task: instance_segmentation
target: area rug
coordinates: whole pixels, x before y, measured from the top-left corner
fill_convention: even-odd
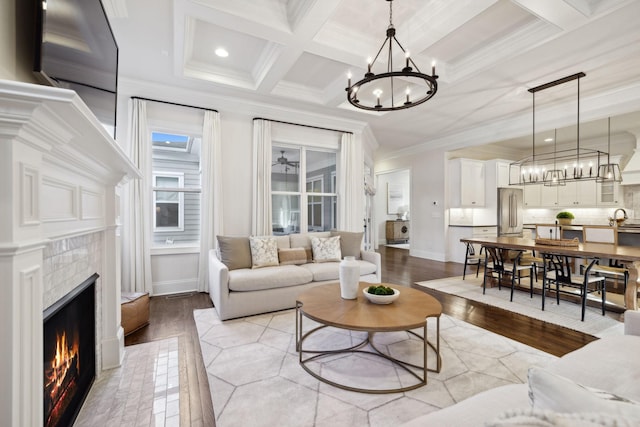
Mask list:
[[[463,280],[461,276],[422,282],[417,282],[416,285],[463,297],[467,299],[480,302],[534,318],[542,321],[566,327],[570,329],[600,337],[607,335],[623,333],[623,324],[615,318],[620,316],[616,314],[602,316],[600,308],[592,307],[587,307],[584,322],[580,320],[581,308],[579,304],[562,300],[557,305],[555,298],[545,298],[545,311],[541,311],[541,294],[534,294],[532,299],[528,292],[515,290],[513,302],[510,301],[510,288],[504,287],[500,290],[496,287],[486,287],[486,295],[482,291],[482,277],[477,278],[472,273]],[[529,279],[524,279],[527,285]]]
[[[440,373],[429,372],[427,385],[410,391],[384,394],[368,394],[343,390],[316,380],[300,367],[295,346],[295,309],[221,322],[213,308],[193,311],[210,386],[217,427],[252,426],[395,426],[435,410],[448,406],[485,390],[508,384],[525,382],[529,366],[544,366],[557,357],[442,314],[440,325],[442,368]],[[384,388],[404,383],[407,377],[383,359],[364,354],[333,355],[314,366],[324,376],[350,384]],[[421,342],[405,332],[390,332],[374,335],[376,346],[384,352],[405,360],[414,360],[420,357],[422,349]],[[363,333],[327,328],[316,338],[325,344],[340,345],[359,342]],[[428,322],[428,339],[435,340],[435,319]],[[435,366],[434,352],[428,353],[428,366]],[[304,330],[313,327],[311,321],[304,321]]]

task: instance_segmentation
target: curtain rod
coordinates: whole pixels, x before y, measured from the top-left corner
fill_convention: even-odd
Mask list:
[[[323,130],[338,132],[352,134],[352,136],[354,132],[335,129],[327,128],[316,126],[289,122],[283,121],[264,118],[260,117],[257,117],[252,120],[265,120],[273,122],[285,124],[298,126],[316,129]]]
[[[154,102],[167,104],[177,106],[198,109],[207,111],[211,111],[218,112],[217,110],[210,108],[206,108],[202,107],[183,104],[167,101],[153,99],[142,97],[136,96],[132,96],[131,99],[137,99],[141,100]]]

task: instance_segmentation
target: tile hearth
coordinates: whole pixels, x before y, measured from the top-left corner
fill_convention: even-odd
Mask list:
[[[121,367],[106,371],[96,379],[75,423],[75,427],[90,426],[124,426],[139,427],[156,426],[177,427],[181,425],[180,401],[189,398],[183,394],[188,381],[181,377],[180,360],[180,349],[179,338],[175,337],[126,347],[124,360]]]

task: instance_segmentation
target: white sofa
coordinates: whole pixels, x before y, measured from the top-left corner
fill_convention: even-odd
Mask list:
[[[403,427],[432,426],[444,427],[511,426],[636,426],[640,424],[640,311],[626,311],[625,316],[625,334],[606,337],[592,342],[579,349],[569,353],[544,368],[530,368],[528,383],[508,385],[485,391],[451,406],[424,415],[404,424]],[[581,386],[597,389],[633,401],[625,402],[604,396]]]
[[[360,281],[375,283],[381,283],[381,264],[380,253],[360,250],[363,233],[353,233],[334,231],[280,236],[275,236],[279,253],[294,248],[305,249],[308,258],[302,263],[255,268],[251,268],[250,261],[237,262],[238,258],[247,258],[248,237],[228,237],[218,236],[219,249],[209,252],[209,289],[210,297],[221,320],[229,319],[280,310],[294,308],[297,295],[304,290],[320,284],[339,280],[339,262],[314,262],[311,258],[311,236],[322,238],[341,235],[342,256],[349,255],[357,257],[360,268]]]

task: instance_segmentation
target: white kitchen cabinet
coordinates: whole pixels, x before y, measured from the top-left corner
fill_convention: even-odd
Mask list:
[[[485,204],[485,165],[483,161],[459,158],[450,160],[449,164],[450,192],[451,196],[450,203],[450,207],[483,207]]]
[[[612,206],[619,207],[623,202],[620,192],[620,182],[607,182],[597,183],[596,188],[596,202],[597,206]],[[621,156],[611,156],[609,162],[620,164]]]
[[[500,161],[496,161],[496,175],[497,187],[509,187],[510,171],[509,162]]]
[[[559,191],[558,189],[563,187],[558,187],[546,186],[543,184],[539,184],[541,185],[537,185],[540,189],[540,207],[558,207],[560,198],[559,197]]]
[[[597,184],[596,193],[597,197],[596,204],[599,206],[620,206],[619,187],[619,183],[615,182],[604,182]]]
[[[588,180],[584,181],[577,181],[567,182],[565,186],[558,186],[558,205],[563,206],[590,207],[596,206],[596,201],[597,197],[596,184],[595,180]]]
[[[553,208],[558,207],[559,202],[558,191],[558,187],[546,186],[542,184],[532,184],[524,186],[524,205],[529,208]]]
[[[535,208],[540,207],[541,203],[541,194],[540,185],[523,185],[523,191],[524,205],[529,208]]]
[[[472,228],[472,237],[476,238],[483,237],[497,237],[497,226],[487,226],[485,227],[481,226],[477,226]]]

